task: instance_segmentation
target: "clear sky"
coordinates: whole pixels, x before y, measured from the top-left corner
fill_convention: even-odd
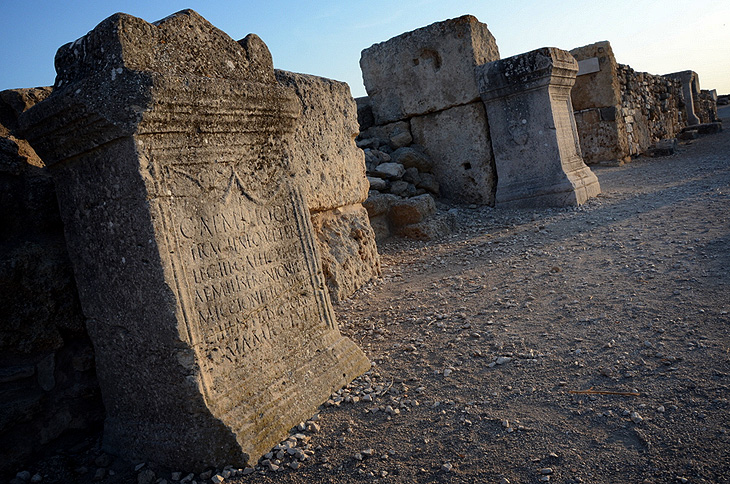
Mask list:
[[[637,70],[660,74],[690,69],[698,72],[702,89],[717,89],[719,94],[730,94],[730,0],[605,0],[600,2],[588,0],[545,1],[523,0],[450,0],[350,1],[262,0],[258,1],[178,0],[0,0],[0,89],[52,85],[55,77],[53,60],[57,48],[82,36],[114,12],[125,12],[152,22],[185,8],[192,8],[237,41],[253,31],[269,45],[277,68],[323,76],[347,82],[355,97],[365,95],[359,65],[360,50],[404,32],[442,20],[470,13],[488,25],[497,42],[502,58],[546,46],[569,49],[603,40],[610,41],[618,61]]]

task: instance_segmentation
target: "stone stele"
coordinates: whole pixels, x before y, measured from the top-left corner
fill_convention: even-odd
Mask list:
[[[306,203],[290,169],[288,146],[300,108],[292,90],[277,84],[267,46],[253,34],[238,44],[193,11],[185,10],[153,24],[125,14],[114,14],[81,39],[60,48],[55,59],[58,73],[53,95],[20,118],[26,134],[52,170],[83,310],[95,348],[98,375],[106,409],[104,448],[134,461],[154,461],[172,468],[198,470],[207,466],[244,465],[269,450],[297,423],[310,417],[330,394],[371,366],[359,347],[339,333],[320,267]]]
[[[497,185],[495,205],[499,207],[533,207],[579,205],[600,193],[600,186],[596,177],[582,160],[570,95],[578,67],[574,58],[566,51],[554,48],[542,48],[534,51],[479,66],[475,69],[486,108],[497,172]]]

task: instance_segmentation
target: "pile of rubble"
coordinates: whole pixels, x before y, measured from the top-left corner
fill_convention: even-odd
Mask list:
[[[414,144],[408,125],[404,122],[397,122],[384,126],[372,126],[362,131],[358,137],[357,146],[364,150],[367,176],[370,186],[369,197],[363,204],[368,211],[370,222],[376,234],[376,238],[381,241],[392,235],[423,240],[428,240],[451,232],[454,227],[454,215],[445,210],[438,212],[435,197],[439,196],[439,184],[433,172],[433,161],[421,146]]]

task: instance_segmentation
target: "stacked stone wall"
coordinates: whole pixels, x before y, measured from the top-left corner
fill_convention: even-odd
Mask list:
[[[684,113],[684,98],[682,94],[682,86],[680,81],[662,76],[637,71],[626,65],[618,64],[617,73],[620,87],[621,103],[621,111],[629,153],[632,157],[645,153],[649,147],[664,139],[675,138],[687,123]]]
[[[701,90],[695,102],[695,110],[702,123],[710,123],[720,121],[717,112],[717,104],[718,98],[715,90]]]

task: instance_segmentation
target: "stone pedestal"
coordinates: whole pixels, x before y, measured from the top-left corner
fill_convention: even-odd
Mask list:
[[[98,375],[106,410],[104,448],[134,461],[154,461],[172,468],[198,470],[207,466],[242,465],[264,453],[284,437],[293,425],[311,416],[328,395],[370,367],[363,353],[338,331],[321,270],[306,202],[290,167],[288,146],[300,108],[292,90],[277,84],[267,47],[253,34],[239,44],[188,9],[154,24],[121,13],[108,18],[83,38],[61,48],[56,57],[58,75],[53,95],[24,114],[20,121],[30,142],[52,169],[83,311],[95,349]]]
[[[577,62],[568,52],[553,48],[543,48],[476,67],[482,97],[486,108],[498,178],[496,194],[496,207],[533,207],[579,205],[601,192],[597,178],[583,162],[569,93],[578,69]]]

